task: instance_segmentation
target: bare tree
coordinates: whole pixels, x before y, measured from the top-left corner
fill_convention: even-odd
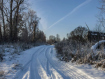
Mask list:
[[[29,10],[28,12],[24,12],[24,15],[23,12],[25,8],[26,10],[26,6],[24,6],[28,4],[24,4],[26,3],[24,2],[28,0],[0,0],[0,21],[2,21],[0,27],[0,38],[2,34],[2,37],[7,40],[8,38],[10,42],[15,41],[17,41],[19,36],[19,38],[24,35],[25,35],[24,38],[30,38],[30,41],[34,41],[38,39],[37,38],[38,34],[40,37],[40,39],[44,40],[45,38],[45,36],[43,32],[39,31],[39,34],[37,30],[38,26],[38,25],[40,18],[38,17],[37,16],[36,12],[33,10]],[[24,33],[27,32],[27,35]],[[43,37],[44,39],[41,38]],[[20,32],[21,31],[23,32]]]
[[[85,40],[85,38],[84,38],[87,33],[88,29],[87,31],[87,28],[80,26],[76,28],[75,28],[70,34],[69,38],[73,38],[72,39],[77,41],[80,42],[84,42]]]
[[[21,35],[19,36],[21,36],[21,40],[25,42],[26,42],[30,41],[28,39],[28,33],[27,28],[23,28],[22,31]]]
[[[5,39],[5,26],[4,13],[4,0],[0,0],[0,6],[1,4],[0,9],[2,16],[2,20],[4,33],[3,32],[4,36],[4,41]]]
[[[60,42],[60,37],[58,33],[56,36],[56,41],[59,42]]]
[[[15,0],[16,6],[13,8],[17,10],[15,10],[14,18],[15,22],[14,23],[14,34],[13,32],[14,36],[13,34],[14,40],[18,41],[17,40],[17,34],[18,36],[17,28],[19,21],[18,19],[19,15],[19,10],[21,9],[21,5],[25,5],[23,4],[24,2],[24,0]]]
[[[13,23],[12,21],[14,20],[12,20],[13,16],[13,0],[10,0],[10,19],[9,17],[10,23],[9,25],[10,29],[10,40],[13,41],[12,38],[13,40],[13,34],[12,36],[13,28],[12,22]]]
[[[31,10],[29,10],[28,13],[28,22],[29,32],[30,34],[28,35],[33,35],[32,41],[35,41],[36,33],[37,28],[40,18],[38,17],[37,16],[35,11]]]
[[[94,31],[101,33],[99,32],[103,32],[102,28],[100,24],[96,24],[95,29],[94,27]]]
[[[99,25],[103,27],[105,30],[105,15],[104,17],[105,13],[105,0],[100,0],[100,3],[103,5],[99,8],[97,8],[101,10],[99,15],[97,16]]]

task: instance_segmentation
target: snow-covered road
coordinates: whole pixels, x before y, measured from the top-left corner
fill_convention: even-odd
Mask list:
[[[15,79],[95,79],[89,75],[85,73],[81,70],[77,68],[72,66],[72,65],[66,63],[65,65],[65,63],[58,60],[55,55],[56,54],[55,51],[54,46],[41,46],[36,49],[35,50],[32,56],[30,61],[25,65],[24,66],[16,75],[14,78]]]

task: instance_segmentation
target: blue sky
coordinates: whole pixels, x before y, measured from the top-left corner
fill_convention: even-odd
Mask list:
[[[90,29],[93,30],[97,22],[97,18],[95,17],[99,14],[100,10],[99,11],[97,7],[100,7],[101,4],[100,4],[99,0],[29,0],[29,1],[31,5],[30,4],[30,9],[32,9],[36,11],[38,16],[41,18],[39,25],[39,28],[44,31],[44,32],[46,35],[48,39],[49,35],[54,35],[59,34],[61,38],[66,37],[66,34],[69,33],[77,27],[80,26],[86,26],[85,23],[87,23]]]

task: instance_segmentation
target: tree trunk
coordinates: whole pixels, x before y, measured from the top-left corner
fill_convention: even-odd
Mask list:
[[[2,14],[2,19],[3,25],[4,35],[4,39],[3,39],[5,42],[5,26],[4,15],[3,9],[4,5],[3,4],[3,0],[2,1],[2,12],[1,10]]]
[[[11,0],[10,3],[10,41],[13,41],[13,36],[12,33],[13,35],[12,31],[13,32],[12,19],[12,11],[13,13],[12,9],[13,5],[13,0]]]
[[[0,43],[2,40],[2,35],[1,28],[1,24],[0,26]]]
[[[17,1],[17,8],[15,17],[15,21],[14,32],[14,39],[16,42],[18,38],[17,37],[17,33],[18,35],[17,31],[18,21],[18,17],[19,13],[18,15],[19,9],[19,5]]]
[[[36,31],[35,33],[36,29],[36,24],[34,24],[33,36],[33,41],[35,41],[35,38],[36,34],[35,36]]]

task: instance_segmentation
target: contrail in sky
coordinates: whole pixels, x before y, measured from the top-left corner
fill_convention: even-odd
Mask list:
[[[78,6],[75,8],[69,13],[65,16],[63,17],[59,20],[46,29],[47,31],[49,29],[61,21],[75,12],[80,8],[90,2],[92,0],[86,0],[86,1],[82,3]]]

